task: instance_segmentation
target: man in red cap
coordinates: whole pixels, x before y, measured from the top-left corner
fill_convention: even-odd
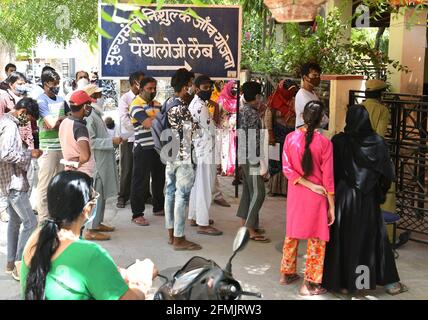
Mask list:
[[[70,103],[71,115],[62,122],[59,128],[59,137],[64,160],[66,160],[65,165],[65,170],[77,170],[85,173],[92,177],[95,162],[90,149],[89,133],[84,118],[90,114],[92,110],[91,104],[94,100],[83,90],[78,90],[73,93],[70,98]]]

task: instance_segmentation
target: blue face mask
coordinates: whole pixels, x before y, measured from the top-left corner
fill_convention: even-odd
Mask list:
[[[18,85],[15,89],[17,94],[20,95],[24,95],[28,93],[29,89],[26,85]]]

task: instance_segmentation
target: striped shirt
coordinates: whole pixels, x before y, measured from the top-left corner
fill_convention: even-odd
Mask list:
[[[40,95],[38,99],[40,118],[38,121],[39,131],[40,149],[46,151],[50,150],[53,151],[60,151],[61,147],[59,137],[58,128],[54,129],[48,129],[43,119],[48,116],[51,116],[55,118],[63,117],[69,110],[68,106],[62,97],[56,96],[55,100],[49,97],[45,94]]]
[[[149,149],[154,148],[154,142],[151,131],[152,130],[144,128],[142,124],[146,119],[150,118],[154,118],[161,108],[161,106],[158,102],[154,101],[149,104],[138,95],[132,102],[129,108],[129,113],[132,126],[133,125],[135,133],[135,137],[134,146],[138,145],[145,149]]]

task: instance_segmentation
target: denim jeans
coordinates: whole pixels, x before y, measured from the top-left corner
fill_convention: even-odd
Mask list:
[[[9,219],[7,233],[7,262],[13,262],[21,260],[24,248],[30,236],[37,226],[37,219],[33,212],[27,192],[23,192],[14,190],[10,190],[8,197],[8,207]],[[21,231],[19,230],[22,222],[23,227]]]
[[[186,217],[186,208],[189,204],[190,192],[191,192],[195,177],[195,171],[192,163],[175,162],[168,162],[166,166],[166,187],[165,210],[165,224],[167,229],[174,229],[174,237],[183,237]]]

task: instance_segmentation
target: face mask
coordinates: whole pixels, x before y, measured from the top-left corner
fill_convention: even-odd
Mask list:
[[[95,219],[97,212],[97,203],[94,207],[93,212],[92,210],[92,215],[85,221],[84,226],[86,229],[89,226],[91,222]]]
[[[152,102],[156,95],[156,92],[151,93],[144,91],[142,95],[142,98],[147,102]]]
[[[236,90],[235,88],[231,90],[231,94],[234,96],[238,95],[237,94],[237,88]]]
[[[52,87],[49,89],[51,93],[55,95],[55,96],[58,95],[60,88],[58,87]]]
[[[27,114],[20,114],[17,118],[19,122],[19,126],[21,127],[25,127],[28,123],[29,122]]]
[[[105,100],[103,96],[102,98],[100,98],[96,100],[96,104],[102,109],[104,106],[104,104]]]
[[[189,87],[187,91],[187,92],[191,97],[193,94],[193,87]]]
[[[15,91],[17,95],[22,95],[20,96],[27,94],[28,90],[27,86],[23,85],[18,85],[15,89]]]
[[[203,101],[207,101],[211,98],[212,92],[212,90],[207,90],[209,91],[200,91],[198,94],[198,95]]]
[[[317,78],[313,78],[307,77],[308,80],[307,80],[312,86],[313,87],[318,87],[320,83],[320,79],[319,77]]]

